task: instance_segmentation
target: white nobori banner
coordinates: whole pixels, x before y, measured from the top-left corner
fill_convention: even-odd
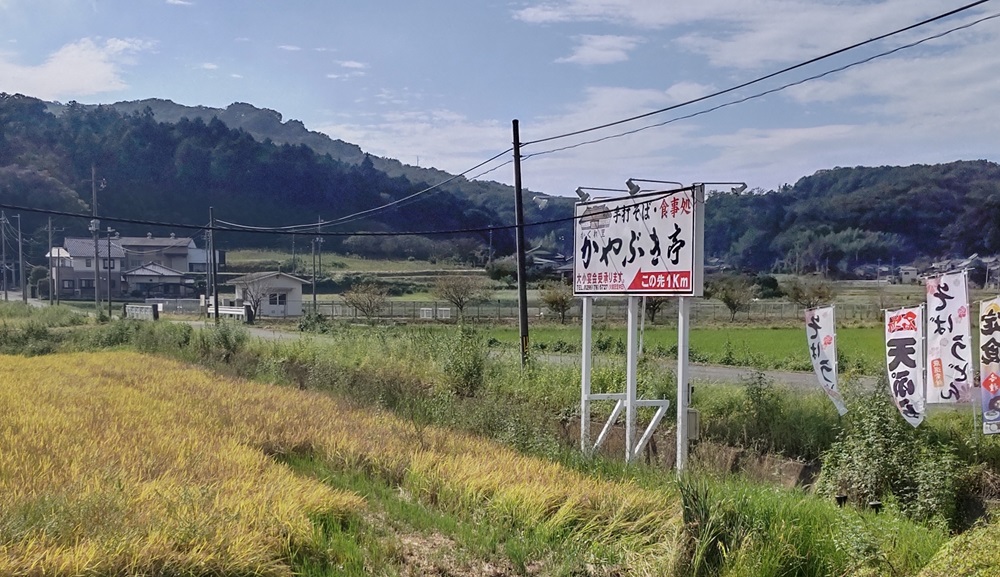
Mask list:
[[[927,403],[968,403],[972,396],[974,357],[972,346],[970,315],[967,286],[967,276],[965,271],[929,278],[926,282],[927,316],[926,330],[927,340]]]
[[[840,415],[846,414],[847,409],[842,396],[838,389],[838,379],[834,307],[830,306],[821,308],[806,310],[805,317],[807,340],[811,361],[819,383],[835,406]]]
[[[979,351],[981,394],[981,402],[984,434],[1000,434],[1000,296],[993,299],[981,301],[979,322],[980,340]]]
[[[900,413],[907,422],[916,428],[923,420],[925,415],[924,398],[922,323],[922,308],[914,307],[885,312],[885,328],[886,360],[890,393]]]

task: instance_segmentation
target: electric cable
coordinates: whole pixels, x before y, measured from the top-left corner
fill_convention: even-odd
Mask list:
[[[520,146],[527,146],[583,134],[620,125],[674,110],[739,90],[789,72],[852,50],[926,25],[968,10],[992,0],[978,0],[969,4],[910,25],[827,53],[756,78],[731,87],[663,108],[627,118],[587,128],[524,142]]]
[[[440,187],[461,177],[513,151],[512,147],[456,175],[404,197],[377,207],[372,208],[334,219],[314,223],[276,227],[260,227],[230,222],[216,219],[217,223],[223,224],[231,227],[261,232],[281,230],[286,233],[295,232],[302,232],[308,234],[311,229],[340,224],[345,224],[354,220],[358,220],[359,217],[390,208],[404,202],[440,188]]]
[[[386,232],[357,231],[349,232],[312,232],[309,236],[328,237],[369,236],[375,237],[388,236],[439,236],[478,233],[516,229],[518,225],[506,225],[457,229]],[[288,231],[275,229],[267,230],[247,230],[215,227],[211,226],[174,223],[101,215],[101,219],[110,222],[134,224],[201,231],[278,235],[296,234]],[[90,214],[85,214],[49,209],[34,208],[0,203],[0,209],[89,220],[94,217]],[[582,217],[570,216],[522,224],[526,228],[572,221]],[[613,209],[594,212],[590,214],[603,214],[626,208],[632,208],[648,201],[638,199],[636,203]],[[673,194],[693,189],[693,186],[674,190],[644,193],[644,197],[653,194]]]
[[[989,20],[1000,18],[1000,12],[976,20],[892,49],[790,83],[738,99],[719,104],[715,106],[692,113],[676,117],[657,123],[622,132],[561,147],[524,155],[521,160],[527,160],[533,157],[559,152],[626,136],[706,114],[731,106],[769,95],[799,85],[850,69],[893,54],[971,27]]]

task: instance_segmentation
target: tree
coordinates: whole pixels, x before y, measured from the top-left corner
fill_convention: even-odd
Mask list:
[[[560,316],[561,323],[565,324],[566,313],[572,308],[575,299],[571,285],[559,282],[551,282],[544,285],[540,293],[540,297],[542,301],[550,311]]]
[[[825,280],[814,276],[807,277],[794,277],[782,285],[782,289],[786,294],[791,302],[798,304],[807,309],[811,309],[830,302],[834,298],[835,292],[832,284]]]
[[[388,301],[388,294],[384,287],[372,282],[365,282],[354,286],[349,290],[343,293],[342,297],[346,304],[354,308],[365,317],[369,322],[373,324],[381,310],[385,307]]]
[[[706,284],[705,298],[715,298],[723,302],[731,314],[731,322],[735,320],[736,314],[741,311],[748,311],[751,303],[757,294],[757,288],[749,277],[738,275],[723,275],[709,280]]]
[[[493,291],[486,278],[478,276],[452,275],[439,277],[432,289],[432,294],[436,297],[447,301],[457,308],[460,319],[464,319],[464,308],[469,304],[489,299]]]
[[[672,299],[670,297],[654,296],[648,296],[645,300],[645,313],[650,323],[655,323],[655,319],[657,315],[664,306],[668,306]]]
[[[242,299],[245,305],[249,305],[252,314],[251,318],[247,319],[247,324],[253,324],[253,321],[258,315],[262,301],[270,295],[272,288],[270,281],[275,273],[267,272],[261,273],[252,273],[238,278],[234,282],[242,295]]]

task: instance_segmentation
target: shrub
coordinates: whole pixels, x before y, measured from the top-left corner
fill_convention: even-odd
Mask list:
[[[482,387],[485,381],[487,354],[486,342],[476,330],[468,326],[461,326],[449,350],[446,354],[443,369],[448,385],[453,393],[461,397],[474,397]]]
[[[904,513],[915,519],[954,526],[958,521],[956,515],[958,500],[962,498],[961,479],[965,477],[969,467],[960,464],[954,447],[945,442],[934,441],[925,428],[914,429],[902,419],[885,393],[887,387],[883,376],[875,390],[858,393],[847,404],[852,408],[846,417],[846,426],[825,456],[819,490],[825,495],[844,494],[853,503],[864,506],[873,501],[894,501]]]

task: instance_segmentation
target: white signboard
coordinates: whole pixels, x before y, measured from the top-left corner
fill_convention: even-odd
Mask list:
[[[578,203],[575,212],[575,240],[574,293],[578,295],[664,295],[701,296],[703,292],[703,253],[704,188],[700,185],[669,192],[658,192],[619,198]]]
[[[821,308],[806,310],[805,316],[807,339],[812,364],[819,383],[835,406],[839,414],[843,415],[848,412],[842,396],[838,389],[837,357],[834,307]]]
[[[920,307],[915,307],[885,312],[885,327],[886,359],[890,393],[900,413],[906,421],[914,427],[918,426],[924,419],[924,383],[923,374],[922,311]]]
[[[958,272],[927,279],[926,283],[927,313],[927,403],[965,403],[971,400],[970,388],[973,384],[974,355],[972,346],[966,272]]]

